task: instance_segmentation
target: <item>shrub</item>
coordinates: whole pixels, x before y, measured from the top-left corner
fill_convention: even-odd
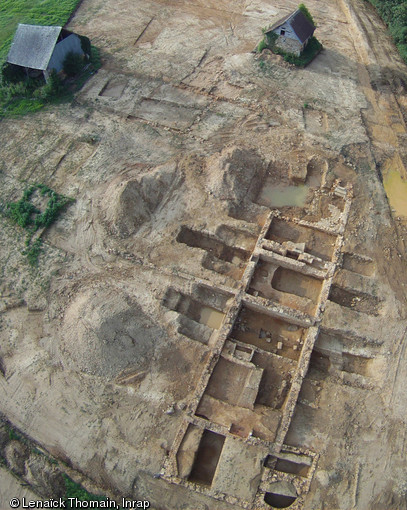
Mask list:
[[[94,69],[97,70],[102,66],[99,50],[94,46],[91,46],[91,56],[90,60]]]
[[[72,77],[78,74],[82,70],[84,62],[83,60],[83,56],[79,54],[73,52],[69,52],[66,56],[63,63],[63,70],[68,76]]]
[[[306,6],[302,3],[298,6],[298,8],[312,24],[315,26],[314,20],[313,20],[312,16]]]
[[[3,211],[6,217],[10,219],[28,232],[26,243],[26,249],[22,252],[28,258],[29,264],[35,266],[42,248],[42,243],[39,238],[32,243],[31,242],[34,233],[41,228],[47,228],[56,220],[62,210],[68,203],[72,202],[72,199],[59,194],[54,191],[47,186],[42,184],[35,184],[25,190],[21,199],[16,202],[11,202],[7,203]],[[49,199],[45,209],[42,213],[31,201],[31,198],[36,190],[43,196],[47,196]]]
[[[89,38],[85,36],[79,36],[80,38],[81,43],[81,47],[84,53],[85,54],[90,57],[91,55],[91,43]]]
[[[286,62],[296,65],[298,67],[304,67],[309,64],[322,49],[323,47],[321,43],[313,36],[309,41],[305,49],[301,55],[297,56],[292,54],[282,53]]]
[[[23,81],[26,76],[25,71],[20,67],[12,64],[6,63],[2,67],[1,74],[2,72],[2,80],[4,84],[17,83]]]
[[[260,53],[265,49],[267,48],[267,42],[265,38],[263,38],[258,45],[256,50],[259,54]]]
[[[24,254],[27,258],[30,265],[33,266],[37,265],[38,259],[42,249],[42,242],[40,238],[37,238],[30,246],[28,242],[28,244],[27,249],[23,251],[23,256]]]

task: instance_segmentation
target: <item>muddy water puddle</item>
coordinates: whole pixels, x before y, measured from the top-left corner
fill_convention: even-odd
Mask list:
[[[201,311],[200,322],[213,329],[219,329],[221,325],[222,321],[224,317],[224,313],[220,312],[214,308],[204,306]]]
[[[395,210],[395,213],[399,216],[407,217],[407,182],[402,179],[399,173],[395,170],[390,170],[385,176],[383,181],[385,190],[389,200],[391,208]]]
[[[296,206],[301,207],[305,206],[307,194],[309,190],[309,186],[305,185],[292,186],[270,185],[266,185],[262,190],[258,198],[258,203],[269,207],[273,207]]]

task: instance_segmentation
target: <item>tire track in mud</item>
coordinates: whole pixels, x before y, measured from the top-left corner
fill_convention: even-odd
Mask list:
[[[361,7],[352,0],[339,0],[340,5],[349,22],[350,28],[349,34],[354,42],[355,54],[358,59],[358,78],[362,89],[371,107],[362,113],[363,121],[371,143],[371,150],[376,161],[387,171],[394,167],[394,163],[396,159],[400,162],[399,169],[400,178],[406,178],[407,172],[403,159],[402,146],[398,140],[407,134],[407,129],[403,114],[394,92],[394,84],[389,76],[383,74],[382,69],[389,69],[395,73],[405,73],[405,67],[399,58],[389,58],[387,47],[392,43],[387,40],[389,36],[380,30],[375,33],[379,43],[375,43],[374,25],[366,10],[365,5]],[[397,208],[390,191],[385,189],[390,208],[395,215],[407,217],[407,208]],[[374,73],[378,74],[384,82],[375,84]]]

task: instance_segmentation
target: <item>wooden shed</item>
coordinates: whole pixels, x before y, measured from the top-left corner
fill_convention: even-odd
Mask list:
[[[62,70],[65,57],[70,52],[79,54],[83,54],[80,37],[77,35],[59,26],[39,26],[35,25],[19,24],[14,37],[7,59],[8,63],[24,68],[28,74],[33,75],[43,73],[45,79],[47,80],[51,71],[54,70],[58,72]]]

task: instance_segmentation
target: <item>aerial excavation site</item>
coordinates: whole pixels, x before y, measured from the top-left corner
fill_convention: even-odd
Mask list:
[[[305,10],[294,0],[82,0],[65,26],[46,31],[46,43],[80,45],[74,34],[85,35],[100,52],[101,65],[67,101],[27,115],[0,118],[0,508],[23,508],[23,503],[59,501],[57,508],[152,508],[158,510],[224,510],[289,508],[295,510],[407,510],[407,354],[406,343],[407,321],[407,69],[386,26],[373,6],[365,0],[308,0]],[[22,45],[39,28],[20,24],[9,54],[9,64],[34,69]],[[36,66],[47,80],[56,49]],[[62,207],[52,223],[44,218],[56,203]],[[294,64],[315,46],[316,52],[306,65]],[[26,213],[26,223],[15,222],[17,205]],[[66,496],[73,485],[85,499]],[[34,229],[23,228],[36,216]]]

